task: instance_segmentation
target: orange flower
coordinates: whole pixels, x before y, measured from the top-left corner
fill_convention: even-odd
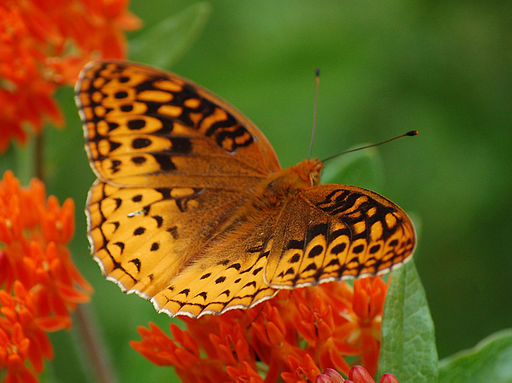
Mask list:
[[[92,58],[123,58],[126,54],[126,42],[122,32],[139,28],[140,20],[127,11],[127,0],[54,0],[50,2],[42,0],[5,0],[0,6],[0,101],[3,110],[0,116],[0,151],[8,146],[10,139],[14,138],[23,143],[28,137],[23,127],[27,122],[36,133],[41,130],[45,119],[59,127],[63,121],[61,113],[53,97],[56,87],[63,84],[73,84],[81,67]]]
[[[30,342],[27,338],[25,338],[20,323],[15,323],[11,332],[7,332],[0,328],[0,368],[7,368],[7,372],[4,381],[6,383],[38,383],[37,379],[30,369],[25,364],[25,360],[27,356]]]
[[[292,356],[288,357],[288,367],[289,371],[286,371],[281,374],[282,379],[287,383],[303,382],[304,383],[311,382],[315,381],[315,380],[320,373],[319,369],[312,358],[309,354],[305,354],[303,359],[300,360]]]
[[[155,364],[173,366],[183,381],[192,382],[214,380],[229,381],[272,382],[281,379],[287,382],[314,382],[322,371],[331,368],[347,374],[357,374],[358,370],[351,369],[348,361],[363,363],[371,374],[375,373],[380,347],[380,323],[387,285],[379,277],[358,281],[353,286],[343,281],[289,291],[281,291],[275,298],[248,310],[233,310],[219,316],[206,316],[199,319],[184,318],[188,330],[180,330],[176,325],[171,325],[172,338],[167,337],[155,324],[150,324],[150,330],[140,327],[141,341],[132,341],[130,345]]]
[[[372,376],[376,374],[380,347],[380,337],[382,318],[382,313],[384,306],[385,297],[387,290],[387,285],[379,278],[368,278],[354,281],[354,303],[353,308],[357,318],[357,325],[360,330],[360,337],[359,341],[362,352],[362,363]]]
[[[141,326],[137,329],[143,340],[139,342],[132,341],[130,343],[132,347],[155,364],[161,366],[174,366],[179,375],[182,377],[183,382],[207,381],[209,377],[215,377],[220,380],[229,380],[227,375],[222,369],[217,360],[213,359],[209,361],[200,357],[200,351],[197,342],[190,334],[179,329],[176,325],[172,324],[169,326],[175,339],[171,339],[153,323],[149,323],[150,331]]]
[[[75,287],[75,283],[87,291],[91,291],[89,284],[78,274],[79,280],[75,280],[66,268],[71,268],[74,272],[78,273],[71,261],[68,250],[64,247],[59,250],[54,242],[49,242],[44,251],[38,244],[32,242],[30,248],[30,253],[24,259],[24,267],[28,274],[31,278],[30,285],[37,286],[36,298],[39,312],[43,315],[49,315],[52,313],[64,317],[68,315],[68,310],[74,310],[77,303],[84,303],[89,301],[89,296]]]
[[[50,197],[46,201],[44,184],[34,179],[28,189],[21,188],[18,181],[11,172],[7,171],[0,183],[0,285],[5,289],[0,292],[0,369],[7,368],[6,382],[37,382],[37,378],[26,365],[27,360],[38,374],[43,370],[43,360],[53,358],[53,350],[46,333],[71,327],[70,311],[74,309],[77,303],[86,302],[92,289],[75,268],[66,245],[72,237],[74,228],[74,206],[72,200],[67,200],[61,207],[55,197]]]
[[[70,318],[66,316],[64,317],[44,317],[38,316],[34,294],[27,291],[19,281],[16,281],[14,285],[14,296],[9,295],[6,291],[0,291],[0,311],[4,318],[0,317],[0,328],[8,329],[18,324],[21,326],[26,337],[29,341],[28,358],[36,371],[41,372],[43,368],[43,358],[49,359],[53,359],[53,350],[46,334],[47,331],[56,331],[70,326]]]
[[[55,309],[59,306],[66,308],[74,308],[75,303],[84,302],[89,298],[80,291],[92,292],[92,288],[83,278],[76,269],[72,261],[68,250],[65,246],[72,236],[74,229],[74,206],[73,201],[69,199],[60,207],[56,198],[51,196],[45,202],[45,187],[39,180],[33,180],[28,189],[22,189],[11,171],[7,171],[0,183],[0,242],[4,244],[0,254],[0,284],[9,292],[15,280],[19,280],[25,287],[29,289],[37,285],[44,285],[47,289],[39,289],[39,303],[46,301],[50,305],[40,310],[57,312],[61,315],[67,315],[67,310]],[[51,291],[61,302],[57,302],[52,298],[48,298]]]

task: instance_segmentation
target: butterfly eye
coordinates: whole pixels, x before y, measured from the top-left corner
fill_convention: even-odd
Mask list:
[[[311,186],[315,186],[320,184],[321,172],[321,170],[323,166],[323,164],[320,164],[320,166],[312,170],[309,175],[309,179]]]
[[[318,160],[311,160],[311,166],[312,166],[309,174],[309,178],[311,186],[315,186],[320,184],[321,173],[324,165],[322,161]]]
[[[311,186],[314,186],[319,184],[319,173],[311,173],[309,177],[310,178],[310,182]]]

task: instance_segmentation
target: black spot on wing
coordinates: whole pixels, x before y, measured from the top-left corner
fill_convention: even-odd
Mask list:
[[[136,267],[139,273],[141,268],[141,263],[139,259],[137,258],[133,258],[135,259],[131,259],[130,262],[134,264]]]
[[[313,258],[321,254],[322,254],[323,250],[324,250],[323,246],[319,245],[315,245],[311,250],[308,255],[308,258]]]

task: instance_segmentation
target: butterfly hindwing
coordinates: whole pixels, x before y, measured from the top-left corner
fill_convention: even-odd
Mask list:
[[[232,209],[231,216],[210,239],[201,250],[202,256],[195,257],[177,277],[173,279],[168,287],[156,296],[153,301],[157,310],[175,314],[195,317],[210,313],[222,313],[233,308],[249,308],[262,301],[272,297],[278,292],[265,282],[264,273],[272,245],[276,222],[275,218],[279,211],[271,213],[254,210],[247,216],[242,204],[240,209]]]
[[[233,308],[249,308],[262,301],[273,297],[278,291],[268,286],[264,280],[264,271],[267,260],[265,255],[260,254],[248,253],[244,256],[233,258],[234,254],[242,255],[246,249],[237,249],[236,245],[231,244],[233,248],[225,252],[226,258],[221,257],[212,262],[213,258],[202,258],[188,268],[175,279],[171,283],[167,289],[163,290],[155,297],[153,301],[158,311],[164,311],[172,315],[185,315],[193,317],[214,313],[222,313]]]
[[[193,263],[192,259],[202,253],[202,249],[217,229],[217,223],[227,219],[233,209],[240,205],[243,198],[240,193],[205,189],[181,188],[122,188],[97,180],[90,191],[87,206],[89,234],[93,254],[107,278],[116,282],[124,291],[137,293],[149,299],[168,287],[171,280],[184,271]]]
[[[295,198],[288,202],[287,210],[294,214],[283,214],[277,226],[275,246],[270,253],[265,275],[270,286],[274,288],[291,288],[347,278],[378,275],[387,272],[408,260],[414,250],[415,242],[415,233],[412,223],[403,210],[390,201],[374,192],[353,186],[341,185],[321,185],[303,189]]]

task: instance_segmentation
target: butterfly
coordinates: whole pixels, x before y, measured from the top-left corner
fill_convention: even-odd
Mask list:
[[[207,90],[177,75],[138,64],[121,61],[97,61],[88,64],[82,71],[75,88],[76,99],[85,132],[85,147],[92,168],[97,177],[89,192],[87,203],[88,234],[92,252],[104,275],[127,293],[135,293],[151,301],[158,312],[196,317],[208,314],[221,314],[230,309],[251,307],[274,296],[281,289],[292,289],[331,281],[384,274],[409,260],[415,247],[415,232],[412,222],[401,208],[379,194],[356,186],[319,184],[323,164],[320,160],[309,159],[287,169],[282,169],[273,148],[259,129],[236,109]]]

